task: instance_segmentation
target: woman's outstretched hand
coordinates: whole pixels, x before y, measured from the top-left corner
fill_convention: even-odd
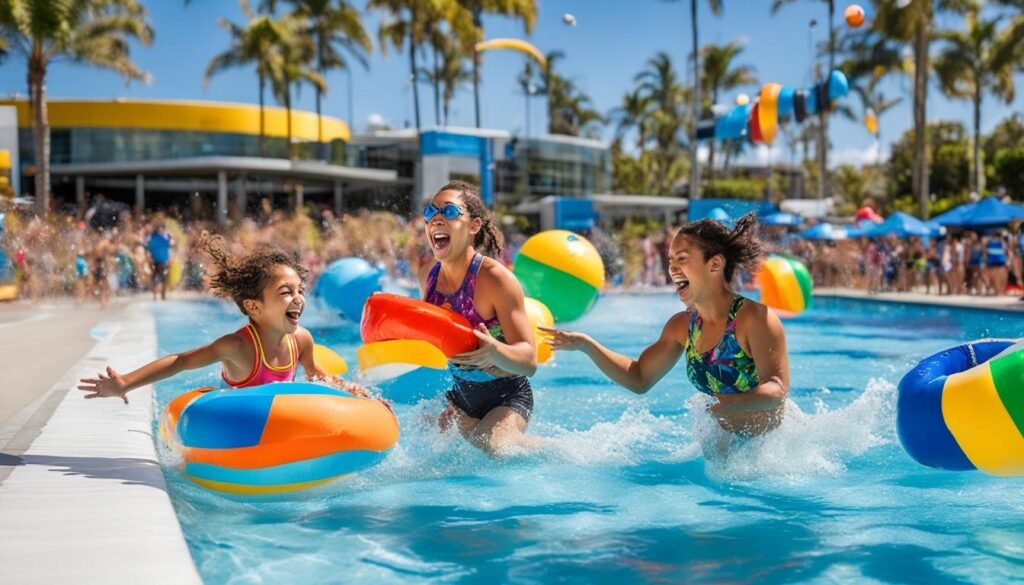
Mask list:
[[[562,351],[573,350],[581,350],[585,349],[589,342],[589,338],[585,333],[562,330],[540,326],[537,328],[542,333],[545,340],[554,350]]]
[[[90,399],[104,397],[114,397],[122,399],[126,405],[128,402],[126,395],[127,389],[127,385],[122,376],[115,371],[110,367],[106,367],[106,375],[99,373],[96,378],[89,378],[81,379],[78,389],[92,394],[86,394],[83,398]]]

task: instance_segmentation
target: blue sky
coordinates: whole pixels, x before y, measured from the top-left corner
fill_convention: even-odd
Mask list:
[[[688,70],[685,60],[691,44],[688,2],[657,0],[538,0],[539,18],[530,41],[544,52],[558,48],[566,53],[561,72],[572,79],[592,98],[598,110],[605,113],[619,104],[624,93],[633,86],[633,77],[658,50],[670,54],[682,76]],[[240,69],[220,74],[204,90],[202,76],[208,60],[228,46],[229,36],[216,22],[222,16],[238,22],[245,20],[236,0],[193,0],[187,7],[181,0],[145,0],[156,35],[151,47],[136,47],[133,54],[138,64],[154,76],[151,85],[125,84],[116,74],[67,62],[56,62],[49,71],[47,89],[51,97],[191,99],[257,103],[257,82],[253,69]],[[754,67],[761,82],[773,81],[796,87],[811,85],[811,43],[825,40],[826,3],[808,0],[791,4],[772,17],[769,0],[726,0],[722,17],[713,17],[701,1],[700,36],[701,44],[746,39],[746,48],[739,61]],[[353,69],[353,128],[362,129],[370,115],[379,115],[395,127],[413,123],[412,95],[409,87],[407,54],[398,55],[390,48],[385,58],[376,46],[368,70]],[[525,134],[525,103],[514,77],[522,70],[523,56],[507,50],[486,53],[482,70],[483,125]],[[874,161],[873,140],[861,124],[833,117],[831,136],[835,161]],[[883,144],[891,142],[911,125],[910,80],[894,79],[882,88],[887,95],[903,95],[904,101],[881,119]],[[935,89],[928,100],[929,119],[954,119],[969,124],[971,114],[968,102],[949,102]],[[330,91],[324,104],[324,113],[348,120],[347,77],[343,71],[329,74]],[[0,92],[26,94],[24,60],[14,55],[0,66]],[[452,125],[473,126],[472,89],[469,85],[457,95],[452,105]],[[484,18],[486,38],[526,37],[521,26],[503,18]],[[998,107],[990,98],[983,114],[983,130],[991,129],[1005,114],[1022,109],[1019,95],[1014,105]],[[434,122],[432,90],[425,84],[420,88],[422,120],[426,126]],[[542,99],[532,101],[532,134],[542,133],[546,123]],[[295,106],[313,110],[314,94],[307,87],[298,98]],[[378,19],[373,13],[365,21],[375,43]],[[561,17],[567,12],[575,16],[577,27],[566,26]],[[846,3],[838,3],[836,27],[844,27],[841,14]],[[789,155],[776,146],[775,160],[787,160]],[[821,24],[812,32],[808,24],[812,18]],[[940,25],[955,26],[959,20],[944,20]],[[855,96],[845,98],[858,107]],[[756,86],[743,90],[753,95]]]

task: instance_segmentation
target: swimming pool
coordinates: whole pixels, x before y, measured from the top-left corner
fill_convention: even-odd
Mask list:
[[[269,500],[232,499],[201,489],[165,467],[169,490],[199,572],[209,583],[418,582],[451,581],[475,583],[739,581],[752,583],[836,581],[917,582],[1003,582],[1024,574],[1021,480],[933,470],[917,465],[901,451],[894,430],[895,384],[916,361],[942,348],[983,337],[1019,337],[1024,329],[1024,315],[821,298],[812,309],[785,323],[790,354],[793,408],[781,430],[742,445],[726,462],[705,461],[695,436],[709,424],[680,365],[644,397],[607,383],[580,353],[560,354],[533,379],[537,402],[531,432],[552,438],[545,454],[501,463],[489,459],[456,437],[441,434],[423,420],[441,409],[440,399],[395,407],[404,432],[398,448],[377,468],[318,490]],[[590,314],[574,325],[618,350],[635,356],[681,306],[673,295],[605,295]],[[211,302],[166,302],[155,306],[160,355],[206,342],[243,324],[234,305]],[[352,363],[359,340],[357,326],[314,316],[303,319],[318,341],[332,347]],[[159,406],[186,389],[219,381],[213,368],[184,374],[156,386]]]

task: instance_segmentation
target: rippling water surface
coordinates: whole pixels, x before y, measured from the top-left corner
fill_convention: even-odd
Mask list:
[[[705,461],[698,441],[712,428],[680,365],[644,397],[612,385],[579,353],[560,354],[533,379],[536,407],[530,431],[552,439],[543,454],[498,462],[424,422],[442,409],[441,398],[394,406],[403,430],[400,443],[382,464],[358,476],[298,495],[251,500],[227,498],[195,486],[168,465],[165,470],[174,504],[202,576],[209,583],[443,582],[478,583],[647,583],[721,581],[753,583],[836,582],[996,583],[1024,577],[1024,505],[1021,480],[932,470],[917,465],[902,452],[894,432],[895,385],[917,360],[948,346],[983,337],[1017,337],[1024,334],[1024,315],[856,301],[818,299],[816,307],[785,323],[791,361],[792,401],[782,429],[739,446],[726,461]],[[682,307],[675,296],[667,295],[609,295],[572,328],[586,331],[620,352],[635,356],[656,337],[667,318]],[[161,355],[206,343],[244,323],[235,306],[212,302],[166,302],[155,309]],[[302,317],[318,342],[331,346],[354,365],[358,328],[322,313]],[[159,406],[186,389],[219,382],[213,368],[184,374],[157,386]]]

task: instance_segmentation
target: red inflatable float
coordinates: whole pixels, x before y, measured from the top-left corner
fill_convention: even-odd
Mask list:
[[[437,347],[448,357],[475,349],[479,346],[471,325],[464,317],[441,307],[416,299],[385,293],[372,294],[364,305],[360,330],[363,341],[367,343],[400,339],[425,341]]]

